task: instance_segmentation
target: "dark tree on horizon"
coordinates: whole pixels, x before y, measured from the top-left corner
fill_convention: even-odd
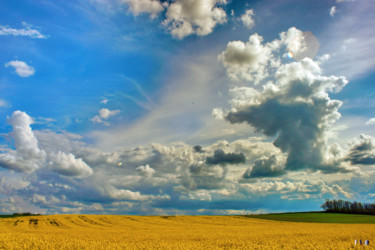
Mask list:
[[[332,200],[326,199],[326,201],[320,206],[326,211],[324,212],[339,213],[361,214],[366,214],[375,215],[375,204],[373,203],[363,203],[355,201],[353,202],[347,201],[341,200],[343,199],[336,200]]]

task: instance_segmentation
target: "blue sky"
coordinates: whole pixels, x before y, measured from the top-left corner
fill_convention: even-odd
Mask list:
[[[28,211],[46,213],[172,214],[234,214],[267,212],[317,210],[327,197],[372,202],[375,196],[374,175],[375,156],[374,81],[375,4],[370,0],[296,1],[180,0],[82,0],[70,2],[62,1],[0,1],[0,129],[2,133],[0,159],[0,213]]]

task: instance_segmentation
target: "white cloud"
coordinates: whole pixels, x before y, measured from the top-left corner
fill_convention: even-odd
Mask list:
[[[12,127],[13,131],[8,134],[13,138],[16,150],[12,150],[10,149],[6,150],[6,153],[0,154],[0,166],[6,168],[22,172],[23,171],[27,172],[31,172],[39,168],[40,163],[44,160],[45,156],[45,152],[39,149],[37,139],[32,131],[30,126],[33,122],[32,118],[24,112],[19,111],[15,111],[9,119],[8,117],[8,122]]]
[[[342,160],[337,161],[324,152],[328,151],[327,139],[329,130],[340,116],[338,110],[342,103],[337,100],[330,100],[328,93],[340,91],[348,82],[345,77],[323,76],[319,63],[306,56],[307,44],[306,33],[291,27],[287,32],[282,32],[279,39],[262,45],[262,38],[257,35],[252,35],[248,44],[238,41],[230,42],[225,50],[219,57],[227,69],[228,76],[235,81],[238,77],[245,78],[250,86],[234,86],[229,91],[233,97],[230,102],[232,109],[225,117],[230,123],[247,123],[258,131],[275,138],[273,144],[287,154],[285,165],[285,170],[292,171],[308,168],[325,172],[340,172],[355,171]],[[255,162],[254,166],[245,173],[246,178],[265,176],[276,176],[284,173],[284,168],[280,157],[269,156]],[[271,60],[281,62],[280,56],[284,50],[293,51],[295,58],[300,60],[289,63],[272,64]],[[264,72],[262,77],[258,77],[259,69]]]
[[[280,40],[275,39],[274,41],[263,44],[263,38],[257,34],[251,35],[248,42],[234,41],[228,43],[225,51],[224,51],[217,57],[223,64],[227,71],[226,71],[229,78],[234,81],[244,80],[253,84],[257,84],[274,74],[276,69],[280,66],[281,58],[277,58],[278,54],[283,52],[284,56],[292,57],[297,60],[301,60],[306,57],[313,59],[318,51],[319,43],[315,37],[311,32],[302,32],[294,27],[290,27],[287,32],[280,32]]]
[[[93,174],[93,170],[80,158],[77,159],[73,154],[69,153],[67,154],[63,152],[60,151],[56,154],[51,154],[49,157],[50,160],[49,165],[53,171],[63,175],[81,178],[89,176]]]
[[[153,175],[155,172],[156,171],[152,168],[151,168],[148,164],[144,166],[140,166],[136,168],[137,172],[141,175],[145,177],[149,177],[153,176]]]
[[[300,60],[306,57],[314,59],[318,51],[320,46],[319,42],[315,36],[310,32],[304,32],[299,30],[294,27],[290,27],[287,32],[282,32],[280,35],[281,40],[280,43],[281,46],[286,46],[288,52],[288,57],[292,57],[297,60]]]
[[[333,16],[335,15],[336,11],[336,6],[332,6],[330,10],[330,16],[334,17]]]
[[[104,119],[108,119],[109,117],[117,115],[119,112],[120,114],[120,110],[111,110],[103,108],[104,109],[100,109],[99,112],[100,117]]]
[[[117,189],[113,187],[107,187],[108,194],[113,198],[119,200],[128,200],[137,201],[156,200],[168,200],[171,198],[167,195],[144,195],[142,194],[138,191],[134,191],[123,189]]]
[[[249,29],[253,28],[255,24],[255,22],[253,18],[254,14],[254,13],[253,9],[248,9],[250,10],[246,10],[245,14],[242,15],[240,19],[242,21],[243,25]]]
[[[303,34],[303,32],[293,27],[286,32],[282,32],[280,35],[281,39],[281,43],[286,45],[287,49],[292,52],[295,58],[300,58],[300,54],[301,54],[308,49],[307,48],[305,40]]]
[[[226,1],[222,0],[176,0],[169,5],[166,14],[166,18],[162,24],[171,32],[172,36],[181,39],[187,36],[192,34],[196,34],[202,36],[212,33],[214,27],[218,24],[222,24],[226,22],[226,12],[221,8],[216,5],[222,4],[226,4]]]
[[[158,14],[164,10],[164,5],[158,0],[121,0],[124,2],[128,4],[129,6],[130,11],[136,16],[140,14],[145,13],[150,14],[151,18],[154,18],[158,16]]]
[[[21,157],[17,156],[18,155],[14,152],[11,151],[4,154],[0,154],[0,167],[6,168],[12,170],[20,172],[25,172],[29,173],[39,168],[38,164],[32,160],[26,160]]]
[[[48,213],[73,211],[77,212],[108,211],[115,213],[137,211],[141,213],[189,213],[183,204],[190,200],[195,200],[197,206],[202,202],[208,202],[237,201],[252,200],[252,198],[278,195],[285,200],[351,196],[346,187],[336,184],[322,182],[319,174],[310,172],[308,180],[301,181],[289,174],[271,179],[264,178],[265,172],[275,170],[275,166],[281,166],[285,160],[279,149],[263,138],[252,138],[230,142],[222,140],[202,146],[199,152],[186,143],[154,144],[130,148],[123,148],[105,152],[80,142],[81,137],[66,133],[55,133],[51,131],[34,131],[39,141],[38,148],[46,152],[48,161],[40,164],[40,170],[31,175],[22,174],[18,181],[8,181],[10,172],[4,171],[5,176],[0,179],[0,191],[11,197],[15,194],[20,194],[20,199],[48,210]],[[242,178],[244,173],[249,166],[257,168],[252,174],[252,180]],[[95,206],[82,201],[82,197],[97,201]],[[170,211],[159,204],[173,205],[176,211]],[[61,176],[83,178],[78,181],[72,178],[61,178]],[[29,125],[31,117],[22,117]],[[294,172],[296,174],[306,177],[306,173]],[[232,161],[242,155],[242,161]],[[22,159],[19,157],[14,159],[19,164]],[[124,162],[123,166],[118,166],[118,162]],[[266,169],[259,169],[262,165]],[[251,205],[257,206],[256,202]]]
[[[233,41],[228,43],[225,51],[222,52],[218,57],[218,58],[223,64],[227,69],[227,74],[229,78],[235,81],[243,80],[250,81],[257,83],[267,77],[268,75],[266,68],[268,64],[272,58],[271,49],[269,45],[263,46],[262,44],[263,38],[257,34],[255,34],[250,36],[249,41],[245,43],[241,41]]]
[[[120,110],[110,110],[105,108],[98,110],[99,114],[99,115],[94,116],[91,120],[92,122],[99,123],[103,123],[105,125],[109,125],[109,123],[104,120],[106,120],[111,117],[116,115],[120,113]]]
[[[34,193],[33,199],[32,197],[34,203],[38,203],[47,204],[47,202],[46,197],[41,195],[35,194]]]
[[[107,104],[109,100],[106,98],[104,98],[104,99],[100,101],[100,103],[105,104]]]
[[[2,99],[0,99],[0,107],[7,107],[10,105],[7,103],[8,102]]]
[[[224,113],[222,109],[223,108],[214,108],[212,111],[212,115],[215,119],[219,120],[223,120],[224,118]]]
[[[285,155],[279,154],[273,154],[275,155],[267,156],[263,156],[258,159],[254,162],[254,165],[250,168],[247,169],[243,176],[245,178],[249,178],[270,177],[274,177],[279,176],[285,174],[285,169],[286,159]]]
[[[30,126],[33,122],[33,119],[24,112],[19,111],[15,111],[12,115],[8,120],[9,124],[12,126],[13,130],[10,134],[15,141],[15,145],[17,152],[21,154],[25,158],[30,158],[39,157],[42,151],[38,147],[38,142]]]
[[[346,198],[351,198],[352,194],[346,191],[340,186],[336,184],[330,185],[321,180],[308,180],[302,180],[290,181],[286,180],[280,181],[259,181],[247,184],[241,184],[241,188],[246,192],[250,194],[256,194],[260,196],[265,196],[276,193],[284,195],[280,198],[282,199],[292,200],[299,199],[320,198],[324,195],[328,194],[334,197],[344,196]]]
[[[15,150],[7,148],[3,149],[4,153],[0,154],[0,166],[9,169],[21,172],[31,173],[36,170],[49,166],[54,171],[60,174],[80,178],[89,176],[93,173],[92,169],[80,158],[77,159],[72,153],[66,153],[59,150],[56,154],[52,144],[61,145],[60,149],[68,150],[70,149],[63,145],[67,143],[72,144],[73,137],[70,138],[68,142],[52,140],[57,138],[59,139],[64,138],[55,134],[49,141],[49,145],[44,145],[47,149],[46,151],[40,148],[38,141],[30,125],[33,123],[33,119],[24,112],[19,111],[15,111],[9,119],[7,120],[12,127],[12,131],[8,135],[14,140]]]
[[[372,118],[368,120],[365,124],[366,125],[375,125],[375,118]]]
[[[4,26],[0,25],[0,37],[1,35],[8,36],[24,36],[32,38],[40,39],[44,39],[48,38],[44,35],[38,30],[33,28],[33,26],[24,22],[21,24],[25,27],[21,29],[19,29],[11,28],[7,26]]]
[[[15,61],[11,61],[5,64],[5,68],[6,67],[12,66],[15,70],[16,73],[21,77],[28,77],[35,74],[35,69],[31,66],[27,65],[26,63],[22,61],[14,60]]]

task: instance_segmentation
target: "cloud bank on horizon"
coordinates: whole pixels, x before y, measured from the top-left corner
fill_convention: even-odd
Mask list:
[[[43,213],[181,214],[235,214],[277,211],[315,210],[327,198],[372,200],[375,193],[374,178],[375,172],[374,115],[363,101],[372,100],[371,82],[374,78],[371,57],[375,52],[364,39],[374,40],[375,34],[365,26],[375,22],[370,13],[375,7],[370,0],[360,5],[355,1],[335,1],[316,7],[311,0],[298,5],[313,13],[312,20],[319,20],[315,27],[295,13],[292,17],[287,8],[294,0],[278,3],[267,1],[258,4],[220,0],[180,0],[170,1],[148,0],[118,0],[108,1],[90,0],[72,4],[56,3],[48,6],[41,2],[36,3],[41,11],[52,12],[55,19],[30,17],[23,8],[16,9],[11,3],[4,5],[18,14],[1,17],[0,35],[6,45],[3,50],[3,75],[0,79],[1,86],[6,90],[0,98],[4,105],[0,105],[3,138],[0,150],[0,213],[29,211]],[[354,43],[362,45],[354,59],[364,59],[352,69],[347,62],[338,63],[340,59],[347,58]],[[348,14],[354,20],[367,20],[362,28],[354,30],[345,25]],[[71,22],[58,21],[68,12],[72,14]],[[23,29],[12,28],[14,23],[23,23]],[[370,92],[363,96],[363,88]],[[280,22],[287,15],[290,19]],[[32,8],[25,3],[24,9]]]

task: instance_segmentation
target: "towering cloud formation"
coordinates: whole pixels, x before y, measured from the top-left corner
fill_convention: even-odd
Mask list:
[[[32,158],[38,158],[42,154],[40,149],[38,147],[38,142],[30,126],[33,122],[32,118],[24,112],[19,111],[15,111],[12,115],[8,120],[9,124],[12,126],[13,130],[10,134],[14,140],[16,149],[17,152],[25,158],[29,159]]]
[[[327,154],[327,137],[329,129],[340,116],[338,110],[342,103],[337,100],[330,99],[328,93],[340,91],[348,82],[344,77],[330,76],[322,76],[319,64],[308,57],[292,62],[282,64],[280,56],[284,51],[293,49],[296,55],[307,55],[306,39],[302,32],[294,28],[280,34],[281,40],[276,40],[270,43],[262,44],[262,38],[256,34],[251,36],[247,44],[239,41],[229,43],[227,49],[219,56],[227,70],[229,77],[234,78],[239,77],[249,81],[250,87],[235,87],[230,90],[233,97],[231,101],[232,109],[225,117],[230,123],[239,123],[246,122],[259,131],[270,137],[275,137],[273,144],[287,154],[285,165],[285,170],[313,169],[325,172],[348,171],[343,165],[330,163]],[[280,175],[284,169],[275,155],[267,159],[263,158],[256,161],[255,165],[244,174],[245,178],[260,176],[271,176]],[[261,82],[261,86],[255,86]]]
[[[45,156],[45,152],[38,148],[38,142],[30,126],[33,122],[32,118],[25,113],[20,111],[15,111],[12,115],[8,120],[13,129],[9,135],[13,138],[15,146],[15,150],[8,149],[6,153],[0,154],[0,166],[13,170],[21,172],[31,172],[39,168],[40,163],[44,160]]]
[[[8,120],[9,123],[12,127],[12,131],[8,134],[13,138],[14,142],[15,150],[10,149],[6,149],[4,153],[0,154],[0,165],[1,167],[17,171],[30,173],[40,168],[48,167],[53,171],[62,175],[80,178],[90,176],[94,171],[80,158],[77,159],[73,154],[60,151],[56,153],[52,151],[47,152],[39,148],[37,139],[32,130],[31,125],[33,122],[32,118],[24,112],[16,110]]]

